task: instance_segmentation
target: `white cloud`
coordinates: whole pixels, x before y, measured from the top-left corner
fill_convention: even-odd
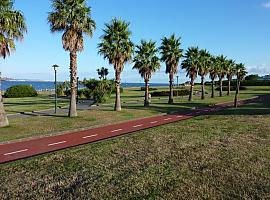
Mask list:
[[[263,2],[262,7],[270,9],[270,1],[264,3]]]
[[[268,65],[262,64],[264,65],[252,66],[247,67],[247,69],[250,75],[251,74],[256,74],[263,75],[270,74],[270,65]]]

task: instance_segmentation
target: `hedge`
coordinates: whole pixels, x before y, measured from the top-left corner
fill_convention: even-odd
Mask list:
[[[223,86],[222,89],[224,91],[228,91],[228,86]],[[231,86],[230,89],[231,87],[231,91],[236,91],[236,86]],[[240,86],[240,90],[247,90],[247,88],[243,86]],[[220,87],[219,87],[214,90],[218,91],[220,90]]]
[[[171,91],[154,91],[156,92],[152,92],[151,95],[153,97],[169,96],[170,92]],[[175,96],[179,95],[177,96],[185,96],[189,95],[189,90],[185,90],[187,89],[183,90],[175,90],[173,91],[173,95]]]
[[[149,91],[155,91],[159,89],[155,88],[149,87]],[[146,88],[145,87],[141,87],[141,91],[145,91]]]
[[[6,90],[5,95],[6,98],[15,98],[30,97],[34,97],[38,96],[38,94],[36,90],[30,85],[14,85],[16,86],[12,86]]]

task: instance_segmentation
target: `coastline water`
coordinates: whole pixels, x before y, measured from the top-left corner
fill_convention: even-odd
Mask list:
[[[8,80],[2,80],[1,84],[1,90],[5,91],[6,90],[10,87],[16,85],[30,85],[34,87],[37,91],[47,91],[54,90],[54,82],[48,81],[18,81],[12,80],[6,81]],[[120,85],[124,88],[131,87],[142,87],[146,84],[142,83],[123,83]],[[154,87],[157,86],[168,86],[168,84],[160,83],[150,83],[150,86]],[[81,84],[80,88],[84,87]]]

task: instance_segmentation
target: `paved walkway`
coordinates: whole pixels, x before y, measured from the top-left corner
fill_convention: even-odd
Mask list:
[[[213,107],[206,107],[188,111],[184,113],[177,113],[140,119],[102,127],[60,135],[28,140],[20,142],[11,143],[5,144],[0,144],[0,163],[4,163],[9,162],[42,154],[56,151],[80,145],[91,143],[126,134],[154,127],[192,118],[196,116],[208,114],[222,110],[233,106],[232,102],[217,105]],[[244,104],[251,103],[259,99],[251,99],[247,100],[239,101],[239,105]]]

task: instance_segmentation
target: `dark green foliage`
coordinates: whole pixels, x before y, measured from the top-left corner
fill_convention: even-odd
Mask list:
[[[115,94],[116,92],[115,87],[112,88],[112,93]],[[120,89],[120,93],[124,93],[124,88],[121,87]]]
[[[149,87],[149,91],[154,91],[159,90],[157,88],[153,88]],[[141,91],[145,91],[146,88],[145,87],[141,87]]]
[[[152,92],[151,95],[153,97],[169,96],[170,92],[171,91],[154,91],[156,92]],[[174,90],[173,92],[174,94],[172,95],[177,96],[177,95],[180,96],[184,96],[189,95],[189,90],[185,90],[187,89],[183,90]]]
[[[7,89],[7,91],[5,93],[5,97],[8,98],[13,98],[30,97],[34,97],[38,96],[37,91],[30,85],[16,85],[14,86],[13,86]]]
[[[104,80],[102,82],[101,80],[93,92],[93,97],[95,102],[99,103],[103,103],[107,101],[110,97],[112,92],[113,85],[114,85],[112,81],[108,81]]]
[[[252,74],[247,76],[246,75],[245,80],[259,80],[259,78],[260,78],[258,74]]]
[[[86,79],[81,83],[87,88],[83,90],[83,94],[87,99],[92,98],[98,103],[103,103],[107,101],[110,97],[114,88],[114,81],[112,80],[97,80],[93,79],[87,80]]]
[[[228,86],[223,86],[222,89],[224,91],[228,91]],[[231,91],[236,91],[236,86],[231,86],[230,89],[231,87]],[[243,86],[240,86],[240,90],[247,90],[247,88]],[[219,87],[214,90],[218,91],[220,90],[220,87]]]
[[[270,86],[270,80],[243,80],[242,82],[241,80],[241,85],[244,86]],[[236,86],[236,80],[233,80],[231,83],[231,85]],[[228,85],[228,82],[226,81],[225,80],[223,85],[226,86]]]

